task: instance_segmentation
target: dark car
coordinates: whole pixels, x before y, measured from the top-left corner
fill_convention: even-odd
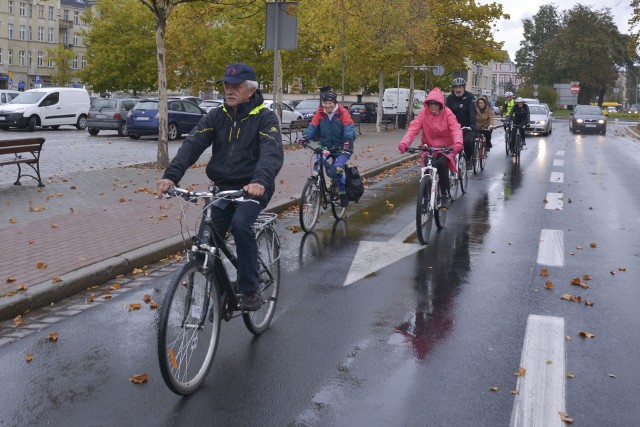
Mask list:
[[[311,119],[320,106],[320,102],[319,99],[306,99],[299,102],[295,108],[295,110],[301,113],[304,119]]]
[[[589,131],[602,134],[602,135],[606,134],[606,118],[600,108],[601,107],[589,105],[577,105],[570,115],[570,119],[569,128],[572,133]]]
[[[159,132],[159,99],[142,99],[128,112],[127,121],[128,134],[130,138],[137,139],[144,135],[157,135]],[[197,105],[189,101],[178,99],[168,99],[168,140],[175,140],[183,134],[188,133],[194,128],[205,113],[204,110],[200,109]]]
[[[352,117],[359,116],[361,122],[369,122],[367,123],[375,122],[377,117],[377,104],[372,102],[366,102],[362,103],[356,103],[352,104],[349,108],[349,112]]]
[[[87,118],[87,128],[90,135],[95,136],[102,130],[113,130],[117,131],[119,136],[128,136],[127,125],[127,114],[134,106],[138,100],[134,98],[96,98],[92,101]]]

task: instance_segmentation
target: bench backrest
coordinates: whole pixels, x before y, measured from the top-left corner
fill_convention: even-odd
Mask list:
[[[26,138],[28,139],[6,140],[0,140],[0,154],[13,154],[29,152],[37,152],[41,151],[43,143],[45,142],[45,138]]]

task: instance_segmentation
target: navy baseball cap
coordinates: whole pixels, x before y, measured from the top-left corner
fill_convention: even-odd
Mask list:
[[[249,65],[242,63],[232,63],[227,67],[223,77],[220,81],[235,84],[239,84],[247,80],[255,81],[257,80],[255,72]]]

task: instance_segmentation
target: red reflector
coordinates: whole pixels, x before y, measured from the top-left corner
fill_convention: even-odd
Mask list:
[[[90,117],[91,119],[91,114],[89,111],[87,115],[89,119]]]
[[[114,115],[114,119],[116,119],[120,120],[121,118],[121,114],[119,113],[115,113]]]

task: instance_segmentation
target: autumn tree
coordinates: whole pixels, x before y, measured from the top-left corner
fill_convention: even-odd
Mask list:
[[[56,86],[64,86],[72,81],[72,72],[71,65],[74,55],[74,51],[62,45],[58,45],[55,48],[47,49],[47,60],[54,63],[56,68],[52,74],[52,80]]]
[[[551,4],[541,6],[537,13],[531,18],[526,18],[522,20],[523,26],[523,39],[520,43],[521,48],[516,53],[515,61],[520,74],[529,80],[544,83],[551,84],[557,79],[553,74],[554,67],[552,65],[553,58],[552,43],[558,36],[561,26],[561,17],[557,6]]]

